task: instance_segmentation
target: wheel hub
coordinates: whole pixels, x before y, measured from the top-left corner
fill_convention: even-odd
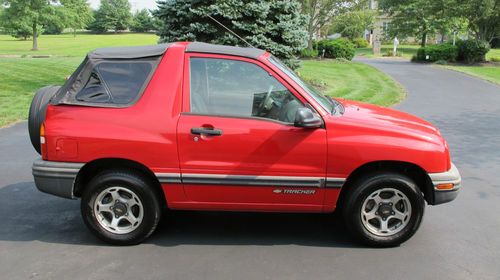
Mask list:
[[[388,204],[381,204],[383,205],[379,206],[378,211],[379,216],[385,219],[391,215],[393,213],[392,206]]]
[[[113,207],[113,212],[115,216],[115,217],[119,218],[120,217],[126,215],[128,210],[126,205],[124,203],[120,202],[116,202]]]

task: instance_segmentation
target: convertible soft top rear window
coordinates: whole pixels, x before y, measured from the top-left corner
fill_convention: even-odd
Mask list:
[[[165,44],[147,48],[138,47],[99,49],[88,54],[86,58],[71,77],[52,99],[51,103],[55,105],[60,104],[66,104],[90,106],[105,107],[125,107],[134,103],[139,99],[152,76],[156,67],[169,46]]]

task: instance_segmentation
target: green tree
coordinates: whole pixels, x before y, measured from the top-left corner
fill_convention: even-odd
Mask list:
[[[1,4],[0,7],[0,32],[8,34],[18,39],[27,40],[31,36],[32,32],[31,28],[30,23],[26,21],[16,20],[14,21],[12,17],[7,13],[5,13],[4,8]]]
[[[165,0],[158,2],[158,9],[153,14],[160,22],[158,33],[161,42],[184,41],[198,41],[221,44],[245,46],[245,43],[210,19],[208,14],[229,28],[254,46],[267,50],[283,60],[292,67],[298,66],[298,62],[295,57],[306,45],[307,40],[306,21],[306,16],[301,14],[300,3],[294,0],[278,0],[268,1],[260,0],[252,1],[230,0]]]
[[[89,25],[89,29],[95,32],[105,32],[111,29],[116,32],[126,30],[130,26],[132,19],[132,15],[130,11],[131,7],[128,0],[101,0],[100,6],[98,10],[94,12],[94,21]]]
[[[4,11],[3,3],[0,0],[0,33],[6,32],[4,30],[3,24],[4,25],[3,17]]]
[[[6,8],[5,9],[3,15],[4,28],[11,34],[15,36],[21,36],[27,39],[26,33],[28,26],[30,30],[30,34],[33,39],[32,50],[38,50],[38,38],[39,32],[43,24],[52,21],[56,16],[55,6],[53,4],[57,3],[56,1],[48,0],[2,0]]]
[[[491,43],[495,38],[500,38],[500,0],[473,0],[463,1],[457,0],[458,8],[458,14],[466,18],[469,24],[469,28],[474,34],[477,40],[483,40]]]
[[[59,5],[56,5],[52,7],[52,16],[45,19],[46,20],[42,23],[43,29],[44,30],[39,31],[39,33],[46,34],[61,34],[64,30],[66,26],[66,10],[63,6]]]
[[[338,16],[332,24],[330,29],[331,33],[339,33],[343,36],[351,39],[358,38],[362,37],[365,30],[368,30],[372,28],[377,12],[373,10],[359,10],[345,13]]]
[[[92,13],[93,21],[90,22],[87,27],[89,30],[95,33],[102,33],[106,32],[109,28],[109,25],[107,25],[104,17],[102,12],[99,8],[98,10],[93,10]]]
[[[390,16],[391,20],[387,32],[390,37],[397,36],[402,37],[414,36],[421,39],[421,46],[425,47],[428,35],[433,34],[444,29],[451,19],[455,17],[456,11],[455,0],[435,0],[431,1],[425,0],[380,0],[379,7],[382,11]]]
[[[131,28],[132,31],[137,32],[145,32],[150,31],[155,29],[153,19],[150,13],[147,9],[142,9],[144,10],[138,11],[136,12],[133,17]]]
[[[26,21],[18,20],[12,20],[9,16],[8,14],[4,13],[0,16],[0,22],[2,26],[3,32],[4,32],[14,37],[19,39],[26,40],[31,37],[32,33],[32,27],[30,26],[30,22]]]
[[[65,12],[65,27],[72,28],[74,36],[76,36],[76,29],[82,29],[86,28],[89,23],[93,20],[93,16],[91,8],[86,0],[61,0],[61,3],[64,8]]]
[[[308,16],[307,26],[308,38],[308,49],[312,51],[313,45],[313,40],[316,34],[326,26],[330,24],[335,17],[350,11],[366,6],[366,0],[301,0],[302,8],[303,13]]]

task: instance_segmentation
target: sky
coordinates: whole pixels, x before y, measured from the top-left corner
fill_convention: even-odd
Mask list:
[[[130,3],[133,11],[144,9],[144,8],[149,9],[155,9],[156,7],[156,0],[129,0]],[[88,0],[92,8],[96,9],[99,7],[100,1],[101,0]]]

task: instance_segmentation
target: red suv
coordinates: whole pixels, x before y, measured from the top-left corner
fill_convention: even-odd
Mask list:
[[[460,174],[451,162],[447,143],[433,125],[414,116],[391,109],[323,96],[272,55],[260,49],[223,46],[200,43],[173,43],[153,46],[98,49],[90,53],[76,71],[62,87],[47,87],[37,91],[30,109],[29,127],[32,143],[42,157],[33,163],[33,173],[36,186],[41,191],[70,199],[81,198],[81,213],[88,228],[100,238],[113,244],[137,244],[153,234],[164,209],[331,213],[336,210],[341,211],[348,228],[362,241],[373,246],[393,246],[405,241],[415,233],[422,220],[425,204],[435,205],[451,201],[457,196],[461,181]]]

